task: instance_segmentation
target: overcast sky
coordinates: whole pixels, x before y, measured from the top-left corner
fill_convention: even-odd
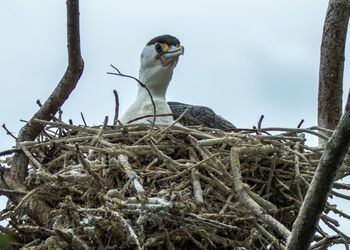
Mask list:
[[[63,106],[63,116],[66,121],[71,118],[76,123],[81,123],[80,112],[84,114],[86,120],[89,125],[101,124],[107,114],[113,120],[114,110],[113,88],[119,92],[120,112],[123,113],[136,97],[137,85],[134,81],[105,74],[111,70],[110,64],[117,66],[123,73],[138,76],[139,61],[140,53],[147,42],[153,37],[164,34],[170,34],[176,36],[185,48],[185,55],[180,58],[167,94],[168,100],[208,106],[238,127],[250,127],[256,124],[261,114],[265,115],[263,126],[296,127],[301,119],[305,119],[303,127],[316,126],[319,55],[323,24],[328,2],[324,0],[305,0],[205,1],[186,0],[168,1],[115,1],[80,1],[81,40],[82,52],[85,63],[83,76],[69,99]],[[61,78],[67,66],[66,37],[66,10],[65,1],[53,0],[12,0],[2,2],[0,13],[1,36],[0,47],[0,79],[1,83],[0,120],[16,135],[23,124],[20,119],[28,120],[38,108],[35,102],[39,98],[43,103]],[[0,135],[0,152],[14,145],[14,141],[1,130]],[[349,63],[345,63],[344,96],[350,90]],[[349,57],[348,49],[345,58]]]

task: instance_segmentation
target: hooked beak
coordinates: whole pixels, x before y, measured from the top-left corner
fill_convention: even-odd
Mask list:
[[[161,54],[158,55],[158,58],[165,67],[170,65],[171,66],[175,67],[177,63],[178,59],[179,56],[184,54],[184,48],[183,46],[179,46],[181,47],[170,48],[166,51]]]

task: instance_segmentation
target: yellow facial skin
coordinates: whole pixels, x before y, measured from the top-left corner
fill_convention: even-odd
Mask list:
[[[161,47],[163,52],[168,50],[168,46],[169,47],[166,43],[161,43],[159,44]]]
[[[161,43],[159,44],[163,52],[167,51],[169,47],[168,44],[164,43]],[[180,47],[180,44],[176,44],[176,48]]]

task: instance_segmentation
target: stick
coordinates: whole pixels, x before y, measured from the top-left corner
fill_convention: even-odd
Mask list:
[[[242,177],[240,173],[240,169],[239,156],[237,151],[232,147],[231,150],[231,155],[230,157],[232,170],[233,172],[235,189],[239,196],[239,198],[242,203],[246,208],[250,209],[252,213],[259,217],[273,228],[282,236],[286,239],[290,236],[290,231],[282,224],[270,215],[257,204],[247,193],[244,188],[242,181]]]
[[[5,124],[3,123],[2,127],[3,127],[7,134],[9,135],[16,140],[17,140],[17,137],[16,137],[7,129]]]
[[[140,178],[136,173],[136,172],[132,170],[130,163],[128,161],[127,157],[122,154],[121,153],[118,157],[118,160],[124,168],[126,174],[131,181],[135,190],[136,190],[138,197],[141,201],[145,200],[145,191],[138,179]]]
[[[118,94],[116,90],[113,90],[113,92],[115,99],[115,111],[113,123],[114,126],[117,125],[118,121],[119,113],[119,99]]]

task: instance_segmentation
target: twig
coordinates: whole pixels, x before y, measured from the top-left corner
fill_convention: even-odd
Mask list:
[[[204,244],[201,244],[201,242],[197,240],[186,230],[183,231],[189,236],[189,237],[192,242],[200,249],[206,250],[207,248],[202,245]]]
[[[161,130],[154,135],[155,136],[160,135],[164,133],[174,126],[176,124],[186,115],[189,110],[188,107],[174,122]],[[158,144],[163,138],[164,137],[160,137],[157,141]]]
[[[252,199],[254,201],[262,208],[270,213],[274,214],[278,212],[278,210],[277,206],[270,202],[266,200],[259,195],[250,190],[248,185],[247,184],[243,184],[243,187],[247,193]]]
[[[321,240],[314,244],[310,246],[310,249],[327,249],[328,247],[329,246],[334,243],[345,243],[346,245],[346,242],[337,235],[333,236],[327,236]]]
[[[7,129],[5,124],[3,122],[2,128],[3,126],[3,128],[6,132],[6,133],[16,140],[17,140],[17,137],[16,137]]]
[[[135,77],[128,75],[122,74],[116,67],[111,64],[111,67],[117,71],[117,73],[109,72],[106,73],[109,74],[110,74],[124,77],[133,79],[134,80],[142,87],[145,88],[149,95],[153,106],[153,119],[151,127],[151,131],[152,131],[155,124],[156,118],[156,114],[157,114],[156,110],[156,106],[151,93],[148,87],[144,84],[138,79]]]
[[[286,239],[290,236],[290,231],[286,227],[264,211],[254,200],[252,200],[244,189],[242,181],[242,177],[240,173],[240,169],[239,156],[237,151],[233,148],[231,148],[231,165],[233,173],[234,179],[234,183],[235,189],[239,196],[240,200],[245,207],[249,209],[257,216],[267,223],[273,228],[282,236]]]
[[[77,156],[79,160],[83,166],[88,172],[88,173],[92,175],[96,181],[97,184],[100,189],[103,189],[106,185],[105,180],[100,177],[91,167],[89,162],[85,159],[84,159],[82,154],[77,143],[75,143],[75,147],[77,155]]]
[[[42,233],[49,235],[53,235],[55,236],[56,234],[54,230],[51,230],[41,226],[22,225],[18,226],[17,225],[17,230],[18,229],[23,232],[24,231],[33,233],[37,233],[44,234]]]
[[[95,134],[96,134],[97,131],[100,131],[96,128],[90,127],[84,127],[76,126],[72,124],[68,124],[61,122],[62,123],[47,121],[39,119],[33,119],[32,123],[37,123],[41,124],[45,126],[45,125],[49,125],[53,127],[58,127],[68,129],[70,129],[74,131],[84,131],[89,132]]]
[[[326,136],[322,134],[318,133],[312,130],[314,130],[318,128],[316,127],[312,127],[307,129],[299,128],[289,128],[273,127],[269,127],[267,128],[263,128],[260,130],[264,132],[271,131],[284,131],[288,133],[302,133],[302,132],[311,134],[319,137],[323,139],[327,140],[330,139]]]
[[[303,180],[305,185],[305,183],[307,183],[307,187],[309,186],[307,182],[300,173],[300,162],[299,158],[297,154],[296,153],[294,157],[295,163],[295,177],[297,188],[297,193],[298,197],[301,202],[303,201],[303,196],[301,192],[300,183],[299,185],[300,180]],[[295,150],[298,152],[299,151],[299,147],[300,143],[298,141],[295,146]]]
[[[339,235],[339,237],[341,237],[344,241],[345,242],[350,243],[350,237],[349,237],[345,234],[339,230],[334,226],[327,220],[322,216],[320,216],[320,219],[331,229]]]
[[[113,90],[113,92],[115,99],[115,111],[113,123],[114,127],[116,125],[119,117],[119,99],[118,94],[116,90]]]
[[[220,222],[215,220],[210,219],[201,217],[201,216],[194,213],[189,213],[189,215],[195,218],[201,222],[214,226],[219,228],[223,228],[231,230],[236,230],[239,229],[235,226],[229,225],[225,223]]]
[[[108,120],[108,116],[105,116],[103,124],[101,128],[95,138],[91,141],[90,145],[93,147],[95,147],[99,141],[101,139],[104,132],[107,126]]]
[[[127,124],[130,124],[136,121],[144,119],[145,118],[152,117],[156,116],[154,117],[162,117],[169,116],[173,116],[173,114],[171,113],[167,113],[169,114],[162,114],[150,115],[146,115],[135,118],[127,122]]]
[[[204,202],[203,199],[202,191],[200,182],[198,176],[195,174],[199,172],[193,168],[192,171],[191,178],[193,187],[194,195],[196,203],[198,206],[202,206]]]
[[[125,219],[116,211],[111,211],[110,209],[101,207],[99,208],[89,208],[87,209],[83,208],[78,210],[81,212],[97,212],[102,214],[103,215],[107,213],[112,215],[114,217],[121,221],[123,225],[127,230],[129,234],[129,235],[133,240],[137,246],[137,249],[140,250],[142,249],[141,245],[135,232],[131,226],[126,219]]]
[[[136,172],[132,170],[130,163],[128,161],[127,157],[122,154],[121,153],[118,157],[118,160],[124,168],[126,174],[131,181],[133,186],[137,193],[138,197],[141,201],[144,201],[145,199],[145,191],[138,179],[140,178],[136,173]]]
[[[262,121],[264,117],[264,115],[261,115],[258,122],[257,133],[259,135],[261,135],[261,127]]]
[[[82,112],[80,112],[81,116],[83,122],[85,127],[87,127],[87,124],[85,120],[84,116]]]
[[[257,230],[272,243],[276,246],[280,248],[280,249],[284,249],[284,246],[280,244],[277,238],[270,233],[262,226],[255,220],[253,220],[253,222]]]
[[[232,197],[233,199],[234,194],[230,194],[225,202],[224,206],[222,208],[219,213],[219,215],[224,214],[226,209],[227,209],[228,206],[231,201]]]
[[[14,190],[3,189],[0,189],[0,194],[8,195],[10,194],[14,194],[25,195],[29,192],[26,191]]]
[[[297,128],[300,128],[304,121],[304,119],[302,119],[297,126]]]
[[[187,167],[188,166],[179,163],[174,160],[170,157],[166,155],[157,148],[154,143],[150,140],[149,139],[149,144],[154,151],[155,152],[156,152],[158,156],[164,160],[168,161],[171,164],[175,167],[178,168],[182,169]]]
[[[40,162],[36,159],[34,157],[29,151],[26,147],[24,143],[22,143],[19,145],[22,150],[24,153],[32,162],[38,169],[42,169],[42,166]]]
[[[88,250],[90,249],[86,243],[84,241],[74,234],[73,230],[69,228],[70,229],[58,229],[59,228],[55,229],[55,231],[58,236],[68,243],[68,245],[73,247],[75,249],[84,250]]]
[[[23,150],[19,149],[15,148],[16,149],[11,149],[3,151],[0,152],[0,156],[3,156],[8,155],[22,151]]]
[[[23,197],[22,197],[20,202],[19,203],[13,210],[13,214],[16,214],[21,206],[30,198],[34,195],[38,193],[38,192],[42,190],[42,188],[40,187],[38,187],[34,189],[29,192]]]
[[[37,100],[36,103],[41,109],[42,105],[41,102],[38,98]]]
[[[270,193],[271,185],[274,175],[275,168],[276,168],[277,155],[278,154],[274,153],[271,158],[271,171],[270,171],[266,186],[266,193]]]
[[[234,144],[238,142],[240,140],[236,138],[238,137],[230,136],[223,136],[225,137],[211,139],[207,139],[199,141],[198,144],[201,146],[210,146],[218,144],[227,143],[232,143]]]
[[[58,121],[61,122],[62,122],[62,116],[63,112],[60,106],[58,109]]]

